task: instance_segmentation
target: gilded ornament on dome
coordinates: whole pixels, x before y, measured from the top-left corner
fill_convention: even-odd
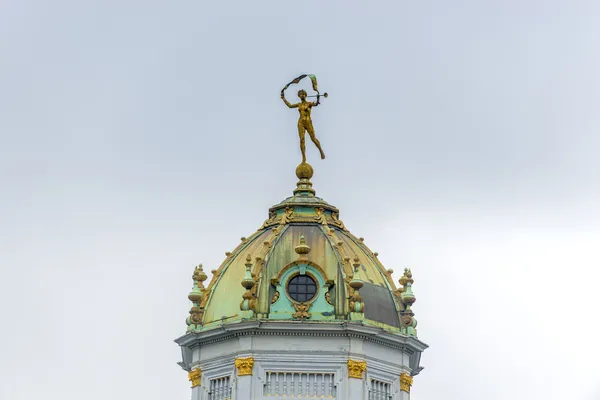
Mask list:
[[[279,291],[275,291],[275,292],[271,300],[271,304],[275,303],[278,299],[279,299],[280,295]]]
[[[316,216],[314,217],[316,221],[323,225],[327,226],[327,219],[325,211],[326,210],[322,207],[316,207],[314,208]]]
[[[309,309],[312,303],[294,303],[296,302],[292,303],[296,311],[296,312],[291,315],[295,319],[299,319],[301,320],[308,319],[313,315],[307,311],[309,310]]]
[[[199,307],[197,306],[193,306],[190,310],[189,312],[190,316],[187,325],[199,325],[202,323],[202,319],[204,311]]]
[[[325,300],[326,300],[328,304],[333,305],[332,302],[331,297],[329,292],[328,290],[325,294]]]
[[[279,223],[280,225],[284,225],[289,223],[293,218],[294,220],[294,209],[291,207],[286,207],[283,214],[281,215]]]
[[[339,221],[339,213],[337,212],[332,212],[331,216],[332,216],[333,221],[334,225],[336,225],[340,228],[345,231],[347,231],[347,229],[344,224],[340,219]]]

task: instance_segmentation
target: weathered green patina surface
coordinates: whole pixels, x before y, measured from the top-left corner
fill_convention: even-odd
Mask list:
[[[344,320],[380,327],[394,333],[416,336],[416,321],[410,307],[414,299],[411,288],[412,276],[401,279],[401,287],[397,288],[391,277],[391,270],[386,270],[377,257],[364,243],[363,239],[352,235],[339,218],[339,210],[315,195],[311,182],[312,168],[299,166],[297,173],[299,181],[293,196],[270,208],[269,217],[257,231],[238,245],[213,274],[210,284],[202,290],[202,300],[198,305],[202,323],[188,326],[188,331],[205,331],[224,324],[234,323],[246,319],[327,321]],[[309,274],[318,284],[317,294],[311,301],[302,303],[293,301],[286,291],[288,279],[299,274]],[[251,273],[254,284],[248,281],[247,268]]]

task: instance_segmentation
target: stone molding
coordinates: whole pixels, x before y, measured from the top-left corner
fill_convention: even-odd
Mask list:
[[[182,347],[183,359],[182,368],[189,370],[195,363],[191,362],[194,349],[221,342],[244,337],[261,336],[292,337],[333,337],[357,339],[374,343],[378,345],[402,351],[410,357],[407,366],[411,375],[417,375],[423,368],[419,366],[421,354],[428,346],[414,337],[386,332],[381,328],[364,325],[360,323],[346,322],[277,321],[260,320],[256,321],[246,321],[230,324],[224,324],[218,327],[202,332],[194,333],[190,332],[174,341]],[[358,355],[361,359],[364,355]]]
[[[423,351],[429,346],[414,337],[389,333],[380,328],[362,325],[358,323],[338,322],[317,322],[313,323],[306,321],[301,322],[289,321],[282,323],[278,321],[273,322],[265,320],[244,322],[229,325],[225,325],[203,332],[194,333],[190,332],[174,341],[181,346],[188,346],[192,348],[211,344],[242,336],[271,336],[302,336],[325,337],[348,337],[366,340],[385,346],[411,353]]]

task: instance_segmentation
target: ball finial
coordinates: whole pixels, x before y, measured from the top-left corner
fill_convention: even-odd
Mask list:
[[[296,170],[296,174],[299,180],[300,179],[311,179],[313,175],[314,172],[312,166],[309,164],[304,162],[297,166]]]

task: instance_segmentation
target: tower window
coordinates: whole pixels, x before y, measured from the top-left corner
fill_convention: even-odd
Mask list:
[[[315,296],[317,288],[315,280],[311,277],[307,275],[297,275],[289,280],[288,287],[288,293],[290,297],[294,300],[298,302],[304,302],[312,300]]]

